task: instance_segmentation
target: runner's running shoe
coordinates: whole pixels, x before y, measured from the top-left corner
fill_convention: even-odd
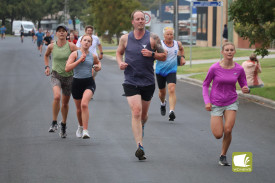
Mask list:
[[[160,111],[162,116],[165,116],[166,114],[166,103],[167,103],[165,99],[165,105],[162,105],[161,103]]]
[[[60,125],[61,126],[60,133],[59,134],[61,138],[66,138],[67,134],[66,133],[66,124],[65,124],[61,122]]]
[[[143,145],[142,147],[139,143],[139,146],[135,153],[135,156],[140,160],[145,160],[146,159],[144,150]]]
[[[174,111],[171,111],[169,114],[169,121],[174,121],[174,120],[176,117]]]
[[[53,121],[49,129],[49,132],[55,132],[58,128],[58,126],[57,121]]]
[[[83,134],[83,126],[78,126],[78,128],[76,132],[76,137],[81,138]]]
[[[85,139],[89,139],[90,137],[88,130],[83,130],[83,133],[82,138]]]
[[[229,166],[231,165],[227,162],[226,157],[227,156],[221,155],[219,159],[219,164],[223,166]]]

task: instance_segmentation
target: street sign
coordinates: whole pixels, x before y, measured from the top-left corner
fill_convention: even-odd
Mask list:
[[[143,11],[145,15],[145,26],[150,26],[151,24],[151,11]]]
[[[216,7],[223,6],[223,1],[211,1],[213,2],[205,1],[195,1],[194,3],[193,1],[193,6],[196,7],[207,7],[211,6],[212,7]]]

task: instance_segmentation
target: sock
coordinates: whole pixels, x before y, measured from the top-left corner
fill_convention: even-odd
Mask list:
[[[164,106],[166,105],[166,99],[163,104],[161,101],[161,105]]]
[[[169,113],[173,112],[171,111],[175,112],[172,110],[171,109]]]

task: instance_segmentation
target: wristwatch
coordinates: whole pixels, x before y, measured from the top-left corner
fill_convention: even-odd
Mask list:
[[[155,52],[152,52],[152,57],[156,56],[155,55]]]
[[[50,68],[49,66],[45,66],[45,69]]]
[[[103,52],[102,52],[99,54],[103,55]]]

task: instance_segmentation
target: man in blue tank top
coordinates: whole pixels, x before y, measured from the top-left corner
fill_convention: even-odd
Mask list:
[[[124,70],[124,74],[125,78],[123,85],[124,91],[131,109],[132,115],[132,129],[135,140],[138,148],[135,153],[135,156],[140,160],[146,160],[143,145],[142,146],[144,123],[145,124],[148,118],[148,112],[150,104],[155,88],[154,70],[153,67],[155,58],[160,61],[165,61],[167,54],[164,50],[161,44],[160,40],[158,36],[145,30],[145,16],[143,12],[139,10],[135,10],[131,16],[132,19],[133,31],[128,34],[123,35],[120,40],[119,45],[117,49],[116,56],[117,61],[120,69]],[[123,56],[125,52],[125,61],[123,61]]]

